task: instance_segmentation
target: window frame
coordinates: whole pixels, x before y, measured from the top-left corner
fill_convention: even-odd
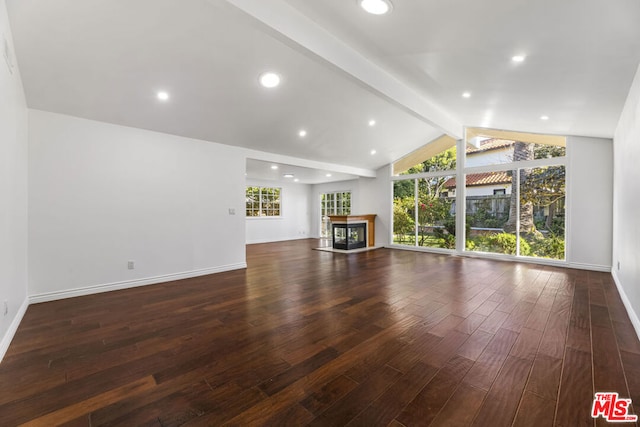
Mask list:
[[[282,202],[282,187],[251,186],[247,186],[245,190],[245,217],[248,219],[275,219],[283,217],[282,212],[283,205]],[[250,195],[250,190],[252,190],[251,195],[252,198],[257,195],[257,201],[258,205],[256,209],[254,202],[249,208],[248,203]],[[269,197],[274,207],[267,207],[263,206],[264,196]],[[257,212],[257,215],[249,215],[250,210],[252,212]],[[269,192],[274,192],[277,191],[277,197],[275,193],[269,195]],[[277,211],[278,215],[269,214]],[[252,189],[258,189],[257,193]],[[263,190],[265,194],[263,196]]]
[[[510,162],[506,163],[477,166],[466,166],[466,136],[457,141],[457,156],[455,169],[404,175],[395,175],[391,169],[390,176],[390,189],[392,202],[394,197],[394,182],[450,175],[456,176],[457,182],[466,182],[466,175],[490,172],[497,172],[557,166],[564,166],[566,175],[565,206],[566,215],[568,216],[571,208],[569,203],[571,189],[569,176],[571,167],[569,150],[562,156]],[[402,245],[394,243],[394,230],[391,226],[389,239],[393,248],[414,250],[438,253],[453,253],[466,256],[534,262],[538,264],[557,265],[567,265],[571,249],[570,243],[567,239],[571,225],[569,221],[565,223],[565,246],[564,259],[555,259],[520,255],[519,238],[518,243],[517,255],[509,255],[470,251],[466,249],[466,187],[457,186],[454,197],[456,205],[456,249],[448,249],[424,246]],[[393,201],[390,206],[391,220],[393,224]],[[517,197],[519,198],[519,184]],[[520,225],[518,221],[518,230]]]

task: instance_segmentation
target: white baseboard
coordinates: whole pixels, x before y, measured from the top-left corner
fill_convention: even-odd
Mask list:
[[[237,263],[210,268],[170,274],[159,276],[144,278],[112,283],[90,286],[79,288],[38,294],[29,296],[29,303],[31,304],[51,301],[80,296],[112,291],[178,280],[228,271],[247,268],[247,263]]]
[[[247,240],[246,243],[247,245],[252,244],[272,243],[289,241],[300,240],[304,240],[309,239],[314,237],[307,236],[299,237],[301,236],[296,236],[294,237],[274,239],[267,239]]]
[[[640,320],[625,292],[623,287],[617,275],[617,271],[613,270],[612,275],[620,296],[627,311],[628,315],[635,330],[639,340],[640,340]]]
[[[7,331],[0,342],[0,363],[4,357],[17,330],[25,314],[29,304],[29,299],[26,297],[22,304],[18,310],[12,322]]]
[[[610,272],[612,271],[612,267],[607,265],[600,265],[580,263],[570,262],[566,264],[568,268],[569,268],[594,271],[611,273]]]

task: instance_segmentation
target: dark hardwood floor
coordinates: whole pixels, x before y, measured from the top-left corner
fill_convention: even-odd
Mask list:
[[[544,426],[605,425],[589,416],[595,391],[615,391],[640,405],[640,346],[610,274],[386,249],[350,255],[314,251],[318,240],[253,245],[247,248],[248,269],[186,280],[30,306],[0,368],[0,425],[135,426],[265,425],[364,426]]]

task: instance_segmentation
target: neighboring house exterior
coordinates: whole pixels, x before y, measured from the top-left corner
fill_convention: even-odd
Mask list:
[[[475,145],[468,146],[466,153],[465,165],[469,167],[508,163],[512,162],[514,145],[514,141],[500,139],[486,139]],[[505,172],[486,172],[488,173],[473,174],[467,175],[466,180],[467,189],[466,193],[468,197],[479,196],[507,195],[511,194],[511,176]],[[446,196],[451,197],[455,196],[455,190],[457,183],[455,178],[451,178],[445,182],[444,187],[447,193]]]

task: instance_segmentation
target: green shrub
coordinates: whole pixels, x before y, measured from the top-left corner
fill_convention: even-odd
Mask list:
[[[516,254],[516,234],[504,233],[500,233],[482,236],[477,236],[475,239],[474,248],[478,248],[476,250],[495,253],[500,253],[514,255]],[[527,241],[521,238],[520,243],[520,255],[526,256],[530,254],[531,248]]]
[[[554,234],[551,234],[546,237],[538,236],[531,241],[531,251],[533,256],[556,259],[564,259],[565,255],[565,242],[564,237],[558,236]]]

